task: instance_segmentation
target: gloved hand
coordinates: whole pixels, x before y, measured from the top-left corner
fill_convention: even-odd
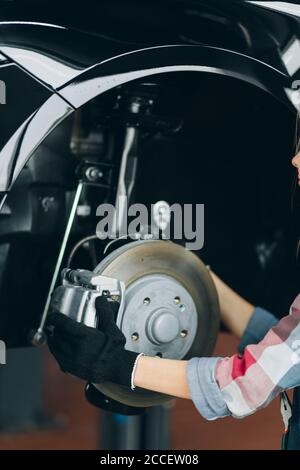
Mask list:
[[[99,383],[110,381],[118,384],[130,386],[133,367],[138,354],[128,351],[124,349],[126,338],[116,324],[114,320],[118,309],[119,304],[115,302],[109,302],[105,297],[101,296],[96,299],[96,308],[99,320],[98,328],[87,327],[86,325],[75,321],[60,313],[51,313],[48,318],[48,325],[54,327],[53,332],[48,338],[48,345],[51,352],[57,361],[63,371],[71,374],[88,381],[95,383]]]

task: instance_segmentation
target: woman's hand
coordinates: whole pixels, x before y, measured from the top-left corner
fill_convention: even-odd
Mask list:
[[[53,334],[48,337],[49,348],[63,371],[93,383],[99,383],[108,381],[123,385],[131,386],[133,370],[138,354],[124,349],[126,339],[115,323],[116,311],[119,305],[115,302],[109,302],[103,297],[99,297],[96,301],[96,307],[99,318],[98,328],[92,328],[75,321],[60,313],[51,313],[48,318],[48,325],[53,328]],[[190,398],[186,375],[187,361],[166,360],[155,357],[140,356],[138,361],[134,379],[134,385],[140,387],[184,398]]]
[[[99,318],[98,328],[92,328],[75,321],[60,313],[51,313],[48,318],[48,325],[53,328],[53,334],[48,337],[48,347],[63,371],[93,383],[99,383],[109,381],[119,384],[131,386],[133,369],[138,354],[124,349],[126,339],[115,323],[116,310],[119,304],[113,302],[109,302],[103,297],[99,297],[96,301],[96,307]],[[140,387],[184,398],[190,398],[186,374],[187,362],[167,360],[143,356],[138,359],[134,380],[134,385]]]
[[[98,297],[96,300],[96,309],[98,314],[99,322],[98,328],[94,328],[88,327],[81,323],[75,321],[60,313],[51,313],[48,318],[48,325],[53,328],[53,333],[48,338],[48,345],[51,352],[57,361],[63,371],[88,381],[95,383],[99,383],[109,381],[119,384],[131,386],[131,376],[135,361],[138,355],[136,353],[125,350],[126,339],[115,323],[116,310],[119,304],[115,302],[110,302],[104,297]]]
[[[232,333],[239,338],[241,338],[254,311],[254,306],[239,295],[221,280],[217,275],[210,271],[213,280],[218,294],[222,321],[228,329]]]

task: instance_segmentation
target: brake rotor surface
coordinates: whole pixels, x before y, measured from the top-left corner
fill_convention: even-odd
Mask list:
[[[212,280],[206,267],[196,255],[173,242],[158,240],[145,240],[129,243],[117,249],[105,258],[95,269],[95,273],[116,278],[124,282],[126,287],[124,310],[118,315],[117,323],[127,339],[126,349],[151,356],[155,356],[172,359],[188,359],[195,356],[209,356],[213,351],[219,327],[219,308],[217,294]],[[126,405],[144,407],[158,405],[170,399],[167,395],[140,389],[132,391],[129,387],[108,383],[96,385],[104,394]]]

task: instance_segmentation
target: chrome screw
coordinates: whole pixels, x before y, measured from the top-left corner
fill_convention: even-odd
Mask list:
[[[174,302],[177,306],[181,301],[181,300],[179,296],[177,296],[174,298]]]
[[[143,304],[145,305],[149,305],[151,301],[149,297],[147,297],[143,300]]]
[[[188,331],[187,330],[183,330],[180,332],[180,336],[183,338],[186,338],[188,334]]]

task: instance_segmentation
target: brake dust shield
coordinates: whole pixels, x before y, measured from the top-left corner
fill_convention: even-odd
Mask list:
[[[145,240],[129,243],[111,253],[95,268],[95,273],[116,278],[124,282],[126,287],[124,311],[118,315],[117,323],[126,337],[126,349],[151,356],[155,356],[172,359],[188,359],[195,356],[210,356],[214,348],[219,328],[219,308],[217,294],[212,280],[206,267],[196,255],[173,242],[157,240]],[[128,387],[106,382],[95,386],[105,395],[126,405],[140,407],[146,407],[158,405],[170,400],[170,396],[140,389],[133,391]]]

